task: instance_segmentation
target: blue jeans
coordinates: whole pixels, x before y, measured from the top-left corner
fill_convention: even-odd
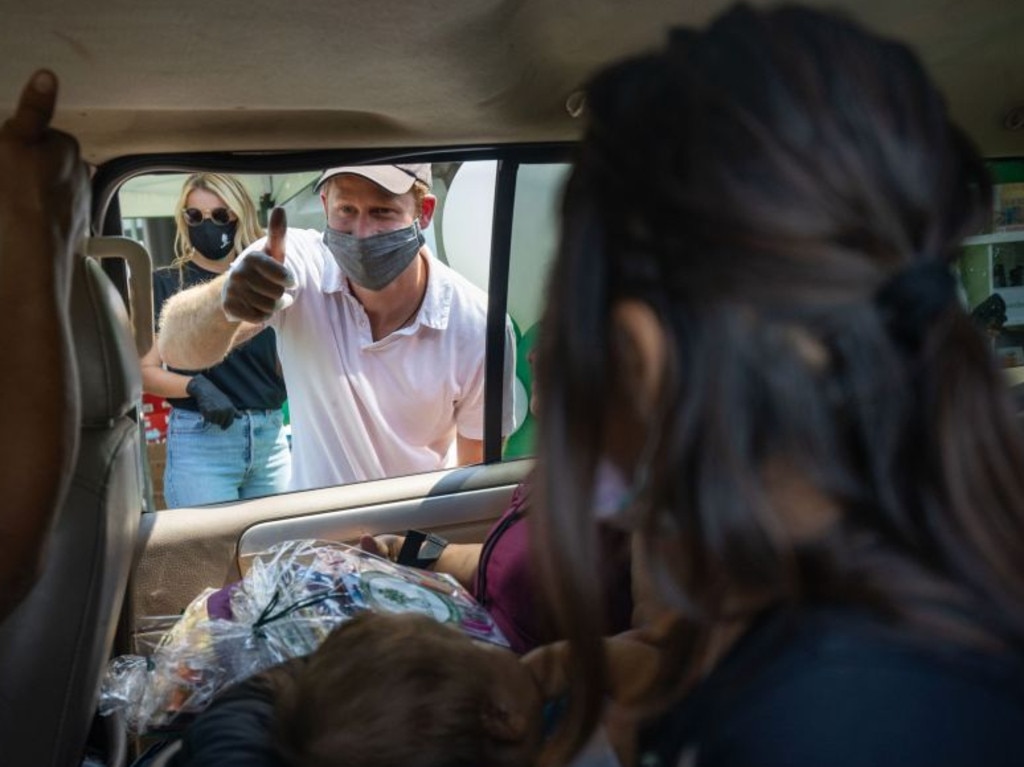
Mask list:
[[[164,477],[164,495],[169,508],[198,505],[266,496],[287,491],[291,473],[291,456],[283,425],[282,410],[246,410],[226,430],[209,423],[197,412],[174,408],[170,415],[167,440],[167,460]]]

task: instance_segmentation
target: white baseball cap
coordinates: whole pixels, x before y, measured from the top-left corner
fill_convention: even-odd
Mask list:
[[[403,194],[410,191],[415,181],[420,181],[430,188],[432,182],[431,167],[429,163],[418,164],[371,165],[335,167],[325,170],[314,187],[314,192],[318,191],[327,180],[342,174],[358,175],[369,180],[393,194]]]

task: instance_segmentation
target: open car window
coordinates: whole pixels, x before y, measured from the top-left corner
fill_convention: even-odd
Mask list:
[[[489,382],[485,409],[495,415],[485,425],[486,461],[517,459],[532,456],[535,424],[528,407],[533,376],[528,358],[536,337],[548,270],[557,242],[557,212],[568,167],[567,163],[511,162],[496,158],[433,162],[433,193],[438,199],[436,214],[423,233],[432,254],[486,293],[507,316],[517,344],[514,358],[504,363],[515,368],[514,390],[509,397],[499,383]],[[142,243],[150,253],[155,269],[167,268],[174,261],[175,211],[183,184],[191,171],[144,173],[135,174],[117,188],[116,209],[123,234]],[[323,230],[325,223],[322,202],[313,188],[320,174],[316,171],[259,173],[232,172],[246,187],[264,225],[271,209],[277,205],[286,211],[289,227]],[[169,407],[165,398],[146,393],[142,409],[153,510],[169,506],[163,492]],[[501,378],[505,351],[494,334],[488,336],[487,376]],[[500,434],[502,412],[511,409],[515,427],[510,433]],[[512,195],[499,195],[499,174],[508,179]],[[506,252],[507,256],[496,260],[500,274],[492,280],[493,252]],[[496,217],[511,221],[511,227],[494,228]],[[287,400],[284,407],[286,431],[292,431]]]

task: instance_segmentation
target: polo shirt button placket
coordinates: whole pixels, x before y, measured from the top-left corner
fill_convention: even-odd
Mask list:
[[[371,335],[368,330],[368,321],[365,314],[360,314],[358,321],[359,329],[360,327],[361,346],[365,346],[373,342]]]

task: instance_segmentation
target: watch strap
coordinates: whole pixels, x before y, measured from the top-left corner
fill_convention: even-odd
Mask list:
[[[441,537],[432,533],[416,530],[408,530],[396,561],[399,565],[406,565],[424,569],[428,569],[434,565],[449,542]]]

